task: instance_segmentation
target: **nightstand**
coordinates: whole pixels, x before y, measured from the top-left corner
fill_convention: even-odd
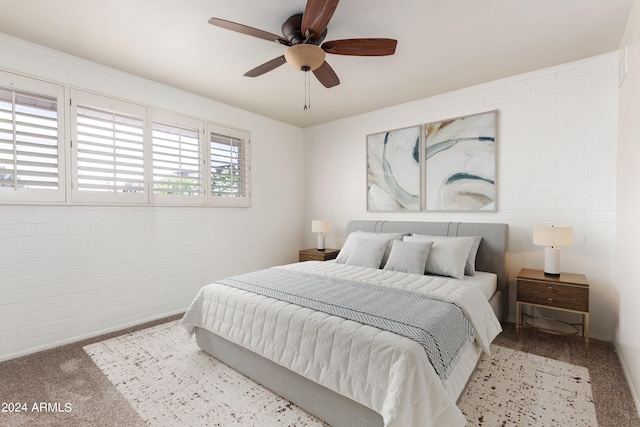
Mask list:
[[[547,332],[562,335],[577,335],[579,331],[577,326],[581,327],[585,343],[585,352],[588,353],[589,333],[589,286],[586,276],[582,274],[562,273],[558,275],[549,275],[540,270],[528,269],[522,269],[517,276],[516,327],[517,332],[522,328],[535,328]],[[526,305],[568,312],[582,314],[582,323],[573,324],[553,319],[546,319],[534,317],[522,312],[522,305]],[[554,325],[572,329],[564,331],[549,327]],[[543,324],[547,322],[551,325]]]
[[[323,251],[321,251],[316,248],[309,249],[299,250],[299,262],[314,260],[318,261],[322,261],[331,260],[336,258],[340,250],[338,249],[328,249],[328,248]]]

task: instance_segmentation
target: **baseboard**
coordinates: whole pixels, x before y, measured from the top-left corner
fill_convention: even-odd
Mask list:
[[[186,312],[186,306],[185,308],[162,314],[118,325],[100,330],[54,342],[13,353],[2,355],[0,355],[0,362],[9,360],[52,349],[65,345],[74,343],[106,334],[116,332],[121,330],[151,322],[168,317],[180,314]]]
[[[616,341],[614,339],[613,344],[616,352],[618,356],[618,359],[621,365],[622,369],[624,375],[633,400],[635,404],[638,415],[640,418],[640,400],[639,396],[638,391],[634,389],[632,380],[624,360],[620,356],[620,352]]]

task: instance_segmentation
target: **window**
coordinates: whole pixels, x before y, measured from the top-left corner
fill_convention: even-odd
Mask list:
[[[171,124],[157,120],[152,121],[152,151],[153,177],[152,182],[154,203],[164,202],[171,203],[201,204],[204,199],[203,170],[201,137],[203,122],[162,112],[154,111],[154,118],[172,120],[176,122]]]
[[[250,207],[250,139],[248,133],[167,111],[70,88],[69,100],[65,101],[65,87],[0,71],[0,202],[107,204],[221,206]],[[69,127],[67,133],[62,125],[66,122]],[[65,134],[70,140],[64,143]]]
[[[146,111],[144,107],[78,91],[74,91],[72,95],[72,144],[74,156],[73,193],[73,201],[82,202],[117,202],[140,203],[146,202],[145,178],[145,164],[144,147]]]
[[[248,134],[214,125],[209,125],[210,159],[210,203],[229,206],[250,206],[250,194],[249,139]]]
[[[63,98],[63,87],[7,73],[0,72],[0,196],[3,200],[41,202],[64,201],[64,174],[62,173],[63,151],[61,145],[63,130],[61,115],[58,110]],[[14,89],[18,85],[20,90]]]

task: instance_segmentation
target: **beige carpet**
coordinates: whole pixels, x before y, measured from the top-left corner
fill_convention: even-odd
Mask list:
[[[183,329],[175,321],[83,347],[98,366],[143,419],[151,426],[208,425],[237,426],[322,426],[324,423],[199,350],[194,342],[189,341]],[[459,404],[470,425],[489,426],[597,426],[588,372],[585,368],[493,345],[492,354],[481,362]]]

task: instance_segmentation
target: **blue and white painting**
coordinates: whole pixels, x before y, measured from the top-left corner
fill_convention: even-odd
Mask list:
[[[420,211],[421,167],[420,141],[421,125],[407,128],[374,134],[367,136],[367,206],[369,211]]]
[[[497,111],[484,113],[432,123],[425,125],[426,165],[425,169],[426,211],[496,211],[496,141]]]

